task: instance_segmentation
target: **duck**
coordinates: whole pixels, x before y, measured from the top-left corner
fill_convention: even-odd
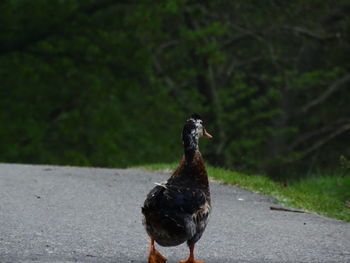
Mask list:
[[[168,259],[160,253],[155,247],[155,242],[159,245],[164,247],[177,246],[186,242],[189,249],[189,258],[179,263],[205,263],[195,259],[194,253],[195,245],[202,235],[207,226],[209,215],[211,211],[211,201],[208,176],[205,166],[203,158],[199,150],[199,137],[213,138],[205,129],[202,118],[199,114],[192,114],[190,118],[186,120],[182,132],[182,139],[184,150],[184,154],[177,169],[172,174],[166,182],[158,183],[148,194],[145,200],[142,208],[143,220],[143,224],[150,239],[150,249],[148,257],[148,263],[165,263]]]

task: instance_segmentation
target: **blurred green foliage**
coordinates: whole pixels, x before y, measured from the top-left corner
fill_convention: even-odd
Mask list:
[[[182,153],[180,135],[183,122],[194,111],[202,114],[209,130],[214,136],[213,142],[203,144],[206,159],[213,164],[243,170],[260,170],[279,176],[287,170],[307,170],[338,167],[340,155],[350,157],[350,150],[346,142],[350,140],[350,91],[350,43],[349,39],[350,19],[346,14],[350,7],[348,1],[228,1],[220,0],[210,1],[168,0],[161,2],[138,1],[84,0],[69,1],[65,0],[9,0],[0,2],[0,106],[0,162],[42,163],[120,167],[155,162],[167,162],[177,160]]]

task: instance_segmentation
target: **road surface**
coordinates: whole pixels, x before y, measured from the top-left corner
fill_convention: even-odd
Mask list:
[[[164,181],[169,175],[131,169],[112,169],[0,164],[0,263],[43,262],[61,263],[65,262],[110,263],[145,263],[147,257],[149,241],[141,223],[141,207],[146,195],[156,182]],[[272,263],[305,262],[350,263],[350,224],[340,221],[311,214],[276,211],[269,210],[274,200],[264,196],[248,192],[238,188],[211,182],[213,211],[206,231],[196,247],[196,259],[211,263]],[[167,257],[170,263],[174,263],[187,258],[188,252],[185,244],[178,247],[168,248],[157,247]]]

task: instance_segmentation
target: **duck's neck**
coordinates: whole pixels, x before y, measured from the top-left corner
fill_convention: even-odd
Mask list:
[[[175,180],[177,183],[182,184],[190,182],[192,185],[194,180],[195,184],[195,185],[204,189],[209,189],[209,185],[208,178],[206,170],[203,159],[199,151],[196,151],[193,160],[189,164],[185,158],[185,156],[181,161],[179,166],[174,172],[170,180]]]
[[[193,134],[188,134],[190,135],[184,136],[183,141],[184,149],[184,153],[187,166],[188,165],[189,165],[194,161],[194,157],[197,151],[198,152],[199,152],[198,141],[199,137]]]

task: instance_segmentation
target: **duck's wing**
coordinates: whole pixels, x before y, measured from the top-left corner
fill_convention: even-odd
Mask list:
[[[202,191],[203,190],[196,189],[189,192],[192,193],[190,200],[186,200],[186,204],[188,204],[184,206],[188,209],[187,211],[191,213],[191,217],[194,223],[193,235],[187,241],[188,245],[191,246],[195,244],[201,237],[206,228],[208,221],[209,216],[211,209],[210,200],[210,196]]]
[[[144,206],[145,207],[156,209],[159,211],[176,212],[189,214],[191,215],[199,213],[200,214],[204,214],[208,212],[206,208],[210,206],[210,202],[209,197],[205,194],[203,190],[196,188],[192,188],[180,186],[176,186],[162,183],[163,184],[159,184],[150,191],[145,201]]]
[[[166,199],[165,202],[173,208],[192,215],[197,213],[201,213],[205,206],[210,203],[209,197],[205,194],[203,190],[196,188],[183,187],[177,186],[167,185],[164,191],[164,195]]]
[[[201,189],[181,188],[172,188],[171,186],[167,186],[167,189],[165,189],[164,194],[169,200],[172,200],[172,205],[175,206],[175,209],[185,213],[191,218],[192,224],[191,236],[188,240],[188,244],[191,245],[195,244],[201,237],[206,227],[211,208],[210,201],[210,196]]]
[[[194,189],[166,184],[167,185],[158,185],[151,190],[146,199],[142,210],[146,220],[145,222],[146,228],[149,233],[162,237],[166,236],[165,233],[173,238],[170,239],[179,244],[187,240],[189,244],[193,244],[200,238],[206,227],[208,216],[210,212],[210,197],[202,190],[198,188]],[[162,239],[156,242],[162,242],[164,245],[169,244],[169,238]]]

